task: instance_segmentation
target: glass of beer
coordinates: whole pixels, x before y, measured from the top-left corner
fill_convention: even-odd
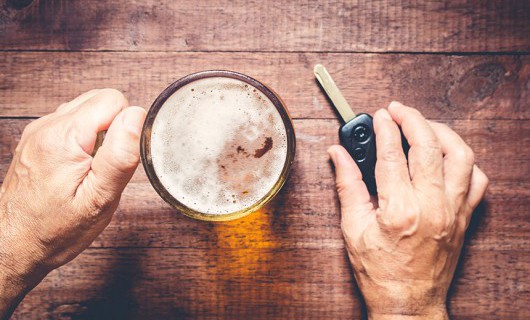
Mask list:
[[[276,195],[286,180],[295,155],[295,134],[290,116],[281,98],[267,86],[246,75],[230,71],[204,71],[188,75],[173,83],[161,93],[150,108],[143,129],[141,140],[141,159],[149,180],[157,192],[165,201],[185,215],[196,219],[212,221],[226,221],[239,218],[258,210]]]

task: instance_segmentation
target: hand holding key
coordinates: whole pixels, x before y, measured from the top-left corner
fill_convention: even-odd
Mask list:
[[[474,164],[473,152],[457,134],[445,125],[428,121],[416,110],[394,102],[388,108],[379,110],[373,118],[377,149],[377,162],[375,168],[375,175],[378,191],[378,201],[373,202],[357,165],[342,146],[333,146],[329,150],[336,172],[336,182],[341,205],[343,233],[357,283],[365,299],[370,319],[447,319],[445,303],[447,292],[455,270],[472,212],[484,195],[488,182],[487,176]],[[408,161],[403,151],[399,126],[410,145]]]
[[[341,117],[344,123],[339,129],[339,137],[341,145],[346,149],[357,164],[361,172],[364,181],[368,189],[371,194],[377,194],[377,189],[375,179],[376,149],[376,141],[373,129],[373,121],[370,115],[363,113],[356,115],[343,96],[328,72],[323,65],[317,64],[314,68],[314,74]],[[403,148],[406,157],[408,150],[408,145],[405,139],[402,139]]]

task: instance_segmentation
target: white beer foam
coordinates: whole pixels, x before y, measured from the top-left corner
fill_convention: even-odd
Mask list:
[[[214,214],[225,214],[234,212],[250,207],[266,195],[279,179],[286,160],[287,150],[287,141],[286,130],[280,114],[272,102],[260,91],[242,81],[224,77],[212,77],[195,81],[181,88],[168,98],[159,111],[152,127],[151,140],[151,153],[154,170],[161,183],[172,196],[187,207],[203,213]],[[259,157],[253,157],[259,153],[255,146],[260,144],[268,137],[272,138],[272,149]],[[244,166],[232,165],[232,158],[227,154],[234,154],[242,159]],[[254,146],[253,150],[246,150],[237,146]],[[236,180],[227,183],[226,178]]]

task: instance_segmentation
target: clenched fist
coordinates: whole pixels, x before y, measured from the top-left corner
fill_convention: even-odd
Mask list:
[[[0,190],[0,318],[8,317],[27,291],[34,287],[47,273],[71,260],[87,247],[109,223],[118,205],[121,193],[133,174],[139,162],[139,139],[146,112],[140,107],[128,107],[128,102],[120,92],[112,89],[91,90],[58,107],[56,111],[29,124],[25,129],[15,152],[13,160]],[[103,145],[92,157],[98,131],[108,130]]]
[[[457,134],[445,125],[428,121],[415,109],[393,102],[388,108],[377,111],[374,117],[374,127],[377,148],[376,179],[378,195],[371,198],[355,163],[341,146],[333,146],[329,150],[336,172],[336,183],[341,205],[342,219],[342,229],[357,283],[364,297],[370,319],[447,319],[446,297],[458,260],[467,228],[473,211],[485,193],[489,181],[484,173],[475,165],[473,152]],[[408,160],[402,152],[400,126],[410,146]]]

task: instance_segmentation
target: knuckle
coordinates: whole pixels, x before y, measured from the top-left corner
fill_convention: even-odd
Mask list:
[[[408,230],[413,228],[417,225],[419,218],[419,212],[414,209],[408,209],[410,210],[397,211],[393,211],[390,213],[381,213],[379,217],[379,221],[381,225],[387,229],[392,230]]]
[[[455,214],[449,212],[445,212],[444,214],[438,217],[431,219],[430,223],[434,234],[435,238],[439,240],[450,240],[453,234],[456,229],[458,220]]]
[[[475,162],[475,156],[473,151],[468,146],[464,146],[466,147],[459,148],[455,150],[455,156],[458,160],[460,162],[468,166],[472,166]]]
[[[336,182],[336,186],[337,192],[339,196],[341,199],[348,193],[351,188],[351,185],[347,180],[343,179],[337,179]]]
[[[339,196],[340,199],[343,199],[346,193],[347,188],[341,183],[337,183],[336,186],[337,192]]]
[[[382,151],[380,155],[381,160],[387,162],[396,162],[401,163],[399,162],[404,162],[404,158],[403,151],[393,148],[386,148],[386,150]]]
[[[56,110],[57,112],[61,112],[62,110],[68,106],[68,103],[62,103],[62,104],[58,106]]]
[[[128,169],[136,167],[140,160],[140,158],[138,154],[130,152],[126,152],[124,157],[122,158],[123,160],[124,167]]]
[[[25,136],[26,138],[35,132],[38,126],[39,126],[40,120],[39,122],[40,118],[29,123],[24,129],[22,135],[23,139]]]
[[[465,149],[465,163],[471,166],[475,163],[475,155],[471,148],[467,147]]]
[[[414,229],[418,222],[421,212],[420,208],[416,206],[406,206],[402,205],[397,207],[391,203],[389,203],[389,212],[391,212],[386,215],[391,219],[387,219],[385,225],[389,228],[395,230],[407,230]]]
[[[116,202],[110,191],[105,189],[97,189],[92,192],[89,196],[86,205],[82,208],[86,212],[86,216],[90,218],[95,218],[99,217],[103,213],[112,212],[117,206]]]
[[[119,154],[120,160],[124,167],[128,169],[128,168],[135,167],[138,163],[140,159],[140,157],[139,152],[123,148],[120,148]]]
[[[122,147],[113,148],[112,152],[113,156],[108,158],[107,162],[111,169],[116,171],[120,173],[126,173],[137,166],[140,160],[140,156],[138,152],[126,149]],[[110,146],[104,145],[99,149],[104,153],[111,154],[106,152],[107,150],[103,151],[102,148],[107,148]]]
[[[427,138],[427,139],[420,141],[418,144],[425,156],[434,158],[442,155],[442,150],[441,145],[437,139],[433,138]]]
[[[433,227],[437,230],[441,231],[445,230],[454,224],[454,215],[451,215],[447,213],[443,213],[442,215],[436,216],[431,219],[431,223]]]
[[[102,212],[106,212],[107,211],[111,208],[113,203],[109,197],[101,195],[97,195],[99,196],[94,197],[89,206],[89,211],[88,211],[90,216],[99,216]]]
[[[54,144],[58,140],[59,136],[59,132],[56,127],[52,125],[49,121],[47,123],[45,122],[50,119],[51,115],[47,115],[28,124],[25,128],[23,132],[21,137],[21,141],[29,141],[40,150],[42,149],[47,150],[49,146]]]
[[[400,218],[399,220],[398,218],[399,225],[401,228],[405,228],[407,229],[415,225],[418,219],[419,214],[420,213],[415,210],[410,210],[403,212]]]
[[[22,139],[21,140],[17,145],[15,148],[14,153],[14,157],[15,157],[21,154],[21,153],[24,149],[25,148],[25,144]]]
[[[57,132],[55,130],[51,129],[44,129],[46,130],[42,130],[34,136],[34,145],[38,153],[46,153],[54,149],[55,142],[58,140],[59,136]]]
[[[440,152],[441,154],[441,145],[439,141],[435,138],[434,137],[430,137],[420,141],[419,145],[425,149],[430,150],[434,152]]]

